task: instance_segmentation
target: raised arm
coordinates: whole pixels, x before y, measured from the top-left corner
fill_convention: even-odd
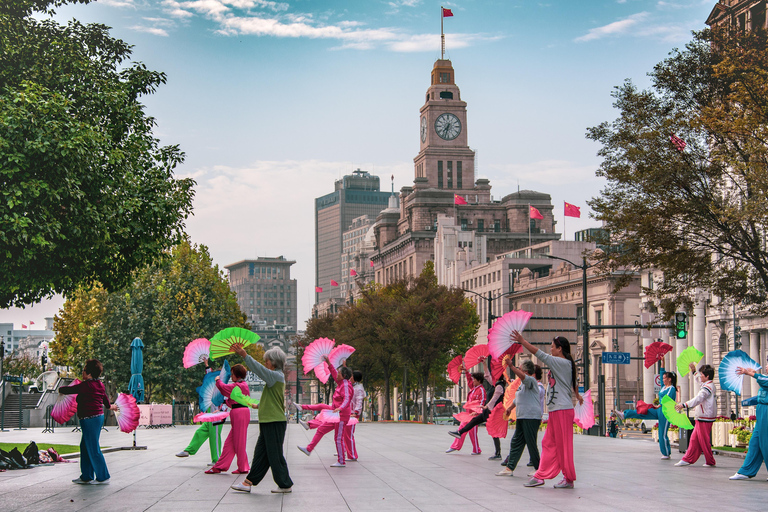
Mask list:
[[[512,340],[520,344],[527,350],[532,354],[537,354],[535,353],[539,350],[531,344],[526,340],[524,338],[520,332],[514,330],[511,336]]]

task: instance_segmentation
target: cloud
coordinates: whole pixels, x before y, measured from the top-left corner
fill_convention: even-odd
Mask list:
[[[622,34],[628,32],[632,27],[645,20],[649,14],[648,12],[641,12],[618,21],[596,28],[590,29],[586,35],[576,38],[575,41],[580,42],[584,42],[599,39],[610,36]]]
[[[120,8],[126,7],[130,7],[135,8],[136,6],[133,0],[99,0],[99,3],[102,4]]]
[[[143,32],[159,36],[168,37],[169,35],[165,29],[157,27],[135,26],[131,26],[133,27],[128,27],[132,30],[140,32]]]

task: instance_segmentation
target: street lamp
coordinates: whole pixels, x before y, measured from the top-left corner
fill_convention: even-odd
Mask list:
[[[493,315],[492,310],[492,305],[493,301],[511,294],[515,292],[512,291],[492,297],[492,292],[489,291],[487,297],[479,293],[475,292],[471,290],[462,289],[463,292],[471,293],[476,295],[487,302],[487,322],[488,332],[490,332],[492,322],[497,316]]]
[[[589,388],[590,384],[589,375],[589,331],[590,327],[588,319],[587,284],[587,269],[593,266],[587,264],[586,256],[582,258],[582,264],[578,265],[567,259],[551,255],[543,255],[548,258],[560,260],[568,263],[582,270],[582,323],[583,345],[582,344],[583,374],[584,384],[585,390]]]

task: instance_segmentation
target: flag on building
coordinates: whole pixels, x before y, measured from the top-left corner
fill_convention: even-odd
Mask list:
[[[370,263],[370,267],[374,267],[374,263],[371,259]]]
[[[451,9],[442,8],[442,13],[443,17],[452,17],[454,16]]]
[[[317,293],[321,293],[323,290],[323,288],[321,287],[315,287],[316,294]]]
[[[22,329],[27,329],[27,325],[23,324],[21,324]]]
[[[682,152],[685,148],[686,146],[686,142],[682,139],[678,137],[673,133],[672,133],[670,137],[670,139],[672,143],[678,151]]]
[[[330,280],[331,287],[332,286],[339,286],[338,282],[337,282],[334,280]]]
[[[543,215],[540,213],[538,209],[532,206],[529,206],[529,214],[531,219],[544,219]]]
[[[456,194],[454,194],[454,204],[457,205],[466,205],[469,203],[463,197]]]
[[[580,207],[578,207],[567,202],[564,202],[564,216],[568,216],[573,217],[580,218]]]
[[[30,325],[34,325],[35,324],[34,321],[30,321],[29,323]]]
[[[350,276],[357,276],[357,271],[356,273],[355,269],[350,269]]]

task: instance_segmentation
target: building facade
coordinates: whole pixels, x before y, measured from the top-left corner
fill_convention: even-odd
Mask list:
[[[39,362],[41,357],[46,350],[47,344],[51,342],[55,337],[55,333],[53,330],[53,318],[45,318],[45,329],[32,329],[30,324],[27,328],[15,329],[13,323],[4,323],[0,324],[0,333],[5,350],[6,356],[13,354],[23,357],[27,357],[35,359]]]
[[[719,26],[729,26],[741,31],[750,31],[758,29],[768,30],[768,18],[766,15],[766,0],[721,0],[716,3],[707,19],[706,24],[712,27]]]
[[[282,255],[277,257],[260,257],[254,260],[245,260],[225,266],[229,273],[229,281],[230,289],[236,293],[238,304],[256,332],[259,326],[271,326],[275,328],[290,328],[294,333],[297,328],[297,284],[295,279],[291,279],[290,267],[297,262],[285,259]]]

